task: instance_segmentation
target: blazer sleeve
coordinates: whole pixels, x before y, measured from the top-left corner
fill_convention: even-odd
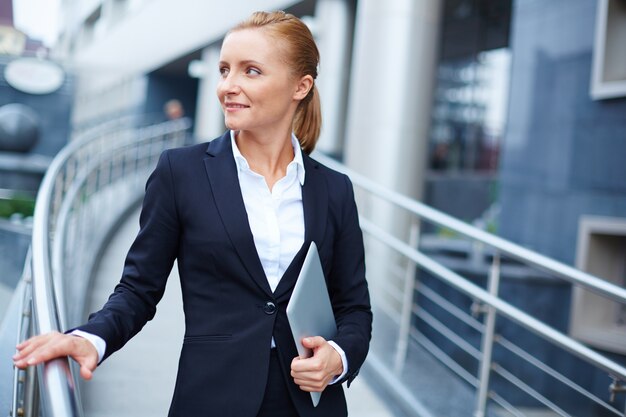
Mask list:
[[[333,259],[330,283],[330,294],[338,329],[337,335],[333,339],[345,352],[348,363],[348,371],[344,378],[350,384],[357,374],[366,357],[368,351],[372,328],[372,315],[368,287],[365,276],[365,264],[363,238],[359,223],[357,210],[352,185],[348,177],[344,176],[345,181],[342,200],[341,219],[336,237],[333,244]]]
[[[148,179],[140,217],[140,230],[127,255],[121,280],[102,309],[90,315],[87,323],[77,329],[99,336],[105,340],[107,345],[103,360],[119,349],[138,332],[156,314],[156,306],[162,297],[166,286],[166,282],[171,270],[178,251],[180,229],[177,214],[173,178],[168,151],[164,151],[161,156],[155,169]]]

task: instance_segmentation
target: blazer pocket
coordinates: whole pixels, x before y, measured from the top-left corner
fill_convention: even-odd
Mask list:
[[[232,339],[232,334],[218,334],[214,335],[200,335],[184,336],[184,344],[201,343],[215,342],[226,341]]]

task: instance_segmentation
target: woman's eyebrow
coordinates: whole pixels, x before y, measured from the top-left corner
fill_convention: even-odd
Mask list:
[[[260,62],[255,60],[241,60],[243,61],[239,61],[238,64],[243,65],[260,65],[258,66],[264,65]],[[231,64],[227,61],[220,61],[219,63],[220,67],[222,65],[229,65]]]
[[[259,66],[264,65],[260,62],[255,60],[244,60],[239,62],[241,63],[239,64],[246,65],[254,65]]]

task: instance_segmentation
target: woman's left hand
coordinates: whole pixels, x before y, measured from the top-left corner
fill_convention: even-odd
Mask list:
[[[307,348],[313,350],[313,356],[306,358],[297,357],[292,360],[291,367],[291,375],[294,379],[294,382],[299,386],[301,390],[308,392],[320,392],[324,390],[329,383],[337,376],[342,374],[343,370],[343,366],[341,358],[338,352],[321,336],[315,336],[302,339],[302,345]]]

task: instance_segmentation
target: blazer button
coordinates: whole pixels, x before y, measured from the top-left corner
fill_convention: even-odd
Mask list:
[[[268,302],[267,301],[263,307],[263,310],[266,314],[271,315],[275,313],[277,309],[276,305],[273,302],[269,301]]]

